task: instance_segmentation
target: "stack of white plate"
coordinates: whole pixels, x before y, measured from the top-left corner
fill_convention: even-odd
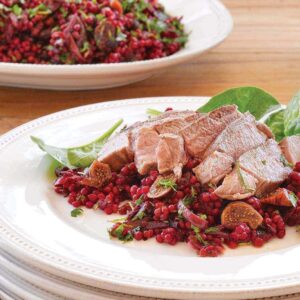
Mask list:
[[[95,138],[122,116],[126,124],[144,119],[146,108],[163,109],[170,106],[179,109],[195,109],[203,104],[206,98],[180,97],[182,98],[159,98],[137,99],[96,104],[64,111],[41,118],[26,124],[0,137],[0,279],[1,299],[143,299],[147,297],[178,299],[249,299],[291,294],[300,292],[300,234],[293,229],[288,231],[287,236],[281,240],[277,239],[259,249],[245,246],[235,250],[226,250],[224,256],[213,258],[200,258],[184,243],[175,246],[161,245],[152,240],[145,242],[132,242],[123,244],[118,241],[109,239],[106,229],[111,225],[108,221],[117,217],[104,215],[101,211],[85,210],[83,215],[76,218],[70,216],[71,207],[64,198],[56,194],[53,190],[50,175],[51,159],[29,140],[31,134],[45,139],[49,144],[60,146],[80,144]],[[297,295],[289,295],[280,299],[297,299]]]

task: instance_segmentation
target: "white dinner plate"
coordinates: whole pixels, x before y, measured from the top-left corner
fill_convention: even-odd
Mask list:
[[[0,250],[0,300],[14,300],[23,299],[29,295],[30,300],[33,300],[33,296],[35,296],[42,300],[54,300],[55,298],[73,300],[154,300],[158,300],[158,298],[153,298],[123,294],[96,288],[70,281],[64,278],[53,275],[16,259],[4,251]],[[300,293],[296,294],[292,294],[269,298],[259,299],[254,300],[300,300]]]
[[[122,116],[127,124],[146,118],[145,111],[149,107],[161,109],[171,106],[178,109],[195,109],[204,103],[208,98],[173,97],[169,98],[152,98],[117,101],[84,106],[50,115],[28,123],[13,130],[0,138],[0,218],[1,248],[28,263],[50,273],[80,283],[127,294],[178,299],[199,299],[200,295],[207,299],[231,299],[263,297],[300,292],[300,266],[299,262],[300,252],[300,235],[291,227],[283,240],[275,239],[260,249],[245,246],[235,250],[226,250],[225,255],[217,258],[200,258],[184,243],[174,247],[159,244],[152,240],[145,242],[134,242],[123,244],[118,241],[109,239],[106,230],[111,224],[107,221],[117,216],[107,216],[100,211],[86,210],[83,216],[76,218],[70,217],[71,207],[65,199],[54,193],[48,173],[50,161],[38,147],[31,142],[29,136],[34,135],[44,138],[50,144],[63,146],[81,144],[97,137]]]
[[[67,279],[48,273],[14,258],[14,257],[0,249],[0,290],[6,291],[14,300],[21,299],[28,299],[33,300],[33,296],[39,297],[39,299],[46,300],[62,299],[75,300],[139,300],[157,300],[154,298],[148,298],[137,296],[118,293],[111,291],[96,288],[70,281]],[[2,300],[1,293],[0,294],[0,299]]]
[[[190,33],[189,40],[185,48],[172,56],[148,61],[133,62],[127,63],[105,64],[81,65],[40,65],[9,63],[0,63],[0,85],[46,89],[74,90],[87,89],[95,89],[112,87],[124,85],[143,80],[163,71],[172,66],[194,59],[204,52],[215,46],[221,42],[228,36],[232,29],[232,19],[228,11],[219,0],[177,0],[161,0],[161,2],[169,13],[175,16],[183,16],[183,22],[186,28],[186,31]]]

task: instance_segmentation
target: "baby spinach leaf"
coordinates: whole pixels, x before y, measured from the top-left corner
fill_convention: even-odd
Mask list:
[[[265,120],[265,124],[269,127],[274,135],[277,142],[279,142],[285,137],[284,130],[284,114],[285,110],[283,109],[272,114]]]
[[[99,152],[103,146],[118,127],[122,124],[123,120],[121,119],[116,123],[100,137],[92,142],[88,144],[76,147],[68,148],[61,148],[53,146],[47,145],[42,139],[32,136],[31,137],[32,141],[38,145],[41,149],[49,154],[53,158],[63,165],[70,168],[83,167],[88,167],[96,159]]]
[[[243,113],[249,111],[258,120],[268,113],[269,113],[280,107],[279,102],[272,96],[266,92],[261,89],[254,87],[239,87],[227,90],[213,97],[203,106],[198,109],[199,112],[209,112],[224,105],[234,104],[238,106],[239,111]]]
[[[284,112],[284,132],[285,136],[300,135],[300,90],[292,99],[287,106],[286,110]]]

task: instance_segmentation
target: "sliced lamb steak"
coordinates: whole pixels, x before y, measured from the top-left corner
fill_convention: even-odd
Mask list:
[[[154,129],[146,127],[141,127],[138,131],[135,137],[132,145],[134,152],[134,159],[138,172],[142,175],[148,174],[146,173],[157,168],[156,149],[159,142],[159,135]]]
[[[285,138],[280,142],[280,146],[284,155],[288,162],[294,165],[295,164],[300,161],[300,136],[290,136]]]
[[[187,110],[185,111],[168,111],[157,117],[143,122],[137,122],[132,125],[122,132],[115,135],[107,142],[99,153],[98,160],[104,163],[109,164],[113,171],[119,171],[125,165],[133,161],[134,161],[134,154],[132,145],[132,141],[134,140],[136,135],[140,128],[145,127],[149,127],[154,126],[159,124],[163,129],[163,123],[166,122],[169,124],[173,119],[176,119],[178,123],[185,119],[189,120],[194,118],[200,114]],[[176,127],[175,121],[172,126]],[[184,125],[186,125],[186,121],[184,121]]]
[[[217,151],[224,153],[230,156],[235,160],[240,157],[240,155],[251,149],[255,148],[265,142],[267,138],[265,134],[258,130],[256,126],[256,120],[250,113],[246,113],[238,119],[229,124],[209,147],[205,152],[204,157],[207,157],[214,152]]]
[[[242,115],[238,111],[236,105],[230,105],[221,107],[206,115],[202,116],[190,123],[180,131],[184,139],[187,152],[193,157],[200,159],[202,159],[204,152],[207,148],[225,128],[229,124],[240,117]]]
[[[158,145],[156,149],[156,155],[158,170],[160,174],[168,173],[173,171],[177,178],[181,178],[182,168],[187,162],[187,158],[184,147],[184,141],[182,137],[174,134],[159,134],[159,140]]]
[[[267,138],[265,134],[257,128],[257,124],[254,117],[247,113],[236,120],[229,124],[209,147],[204,154],[205,158],[194,171],[198,179],[202,184],[211,183],[216,183],[222,179],[231,171],[233,162],[237,160],[239,156],[251,149],[255,148],[265,142]],[[209,168],[212,171],[208,171]]]
[[[260,196],[270,192],[277,188],[282,182],[286,180],[291,170],[291,168],[285,166],[282,161],[282,155],[281,150],[275,140],[269,139],[262,145],[243,154],[238,160],[235,169],[230,174],[226,176],[221,186],[218,187],[215,191],[218,196],[231,200],[242,199],[249,197],[249,195],[254,194]]]
[[[234,161],[233,158],[225,153],[220,153],[222,152],[215,151],[196,167],[193,170],[197,178],[203,185],[209,183],[216,184],[229,173],[231,172]]]
[[[128,134],[129,130],[125,130],[125,131],[118,134],[111,138],[103,147],[100,152],[98,157],[98,161],[108,164],[113,171],[119,171],[122,167],[128,163],[132,162],[134,158],[134,154],[130,146],[130,142]]]
[[[238,200],[247,198],[255,194],[256,188],[257,179],[237,166],[236,166],[232,172],[224,178],[223,183],[215,191],[216,195],[223,199],[232,200]]]
[[[239,158],[240,167],[247,172],[253,176],[258,180],[257,189],[255,194],[259,196],[272,191],[278,187],[281,183],[287,179],[290,172],[292,171],[290,167],[285,166],[282,160],[282,153],[280,148],[276,141],[270,138],[267,142],[260,146],[255,149],[251,150],[244,154]]]

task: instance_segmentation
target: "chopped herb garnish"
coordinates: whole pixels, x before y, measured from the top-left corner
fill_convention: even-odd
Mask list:
[[[115,219],[108,221],[112,223],[117,223],[125,221],[127,217],[123,217]]]
[[[283,154],[280,156],[280,160],[285,167],[289,167],[293,168],[293,164],[289,163]]]
[[[263,160],[261,161],[263,165],[266,165],[267,162],[265,161],[267,160]]]
[[[144,195],[142,195],[137,199],[135,204],[137,205],[135,206],[141,205],[144,199]]]
[[[175,181],[169,178],[163,178],[159,180],[157,184],[162,187],[166,188],[170,188],[174,191],[177,191],[177,185]]]
[[[90,45],[89,42],[85,41],[82,48],[80,50],[81,53],[84,53],[90,49]]]
[[[124,230],[127,225],[125,224],[120,224],[117,228],[113,230],[113,236],[117,237],[120,240],[126,242],[132,241],[133,239],[133,237],[131,233],[129,232],[126,233],[126,235],[123,234]],[[111,233],[112,235],[112,232]]]
[[[149,107],[146,111],[146,113],[150,116],[158,116],[162,114],[162,112],[158,110],[150,108]]]
[[[71,211],[71,216],[73,217],[77,217],[83,215],[83,211],[84,212],[82,208],[76,208]]]
[[[208,234],[212,233],[216,233],[220,231],[220,228],[217,226],[213,226],[215,227],[210,227],[205,230],[205,233]]]
[[[203,239],[203,238],[200,233],[200,229],[197,227],[193,225],[191,225],[191,227],[195,233],[195,235],[198,241],[205,246],[209,244]]]
[[[182,201],[185,206],[188,206],[192,204],[195,199],[194,197],[186,196],[185,197]]]
[[[143,211],[139,211],[134,217],[132,220],[132,221],[139,220],[137,219],[142,220],[145,216],[145,212]]]
[[[249,242],[241,242],[237,244],[240,246],[248,246],[252,244]]]
[[[195,188],[192,186],[191,189],[191,195],[192,197],[196,197],[197,196],[197,192]]]
[[[288,198],[291,203],[293,206],[294,207],[298,206],[297,205],[298,198],[294,192],[288,191]]]
[[[117,42],[126,41],[127,37],[127,35],[123,33],[119,27],[118,26],[117,31],[116,40]]]
[[[28,10],[29,16],[31,18],[32,18],[37,15],[47,15],[52,13],[52,11],[43,3],[40,4],[34,8]]]
[[[16,4],[15,3],[12,7],[12,11],[16,16],[20,16],[22,13],[22,8]]]
[[[246,178],[243,174],[241,169],[240,166],[239,162],[237,162],[236,165],[238,176],[239,179],[241,183],[244,188],[245,192],[252,192],[256,190],[252,188],[251,188],[248,183]]]
[[[208,219],[207,218],[207,215],[205,214],[199,214],[199,217],[204,220]]]
[[[297,226],[296,227],[296,232],[300,232],[300,225],[299,225]]]

